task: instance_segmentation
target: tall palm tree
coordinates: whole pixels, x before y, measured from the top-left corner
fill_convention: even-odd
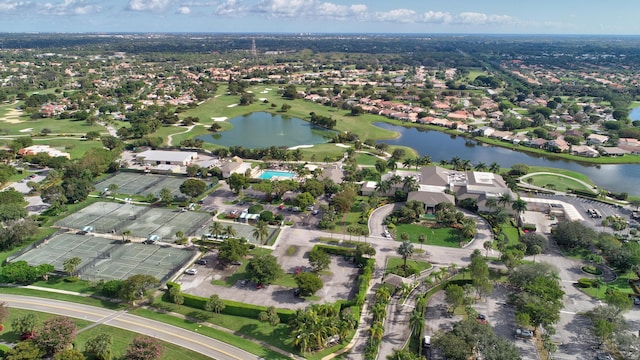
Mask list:
[[[369,330],[371,338],[377,342],[379,343],[382,339],[384,334],[384,327],[382,323],[383,322],[378,321],[373,324]]]
[[[500,170],[500,165],[496,162],[494,162],[490,164],[489,167],[490,172],[494,173],[498,173]]]
[[[493,245],[492,241],[488,240],[483,243],[483,247],[486,251],[485,258],[489,257],[488,256],[488,251],[492,249]]]
[[[235,229],[232,225],[227,225],[224,230],[224,234],[231,238],[235,237],[237,235],[237,231]]]
[[[461,160],[460,164],[460,168],[465,171],[469,170],[472,168],[472,164],[471,164],[470,160],[464,159],[466,160]]]
[[[220,223],[216,221],[210,225],[209,230],[212,235],[214,235],[214,237],[218,237],[223,234],[225,230],[224,229],[221,223]]]
[[[512,209],[517,212],[516,213],[519,219],[521,214],[527,210],[527,205],[526,201],[522,200],[523,199],[519,198],[518,199],[512,202]]]
[[[461,164],[461,160],[458,156],[454,156],[449,163],[452,165],[453,169],[453,170],[457,170],[460,168]]]
[[[506,192],[508,193],[501,194],[501,195],[497,201],[497,204],[502,205],[505,207],[513,202],[513,199],[510,193]]]
[[[422,338],[422,333],[424,332],[425,324],[425,320],[423,314],[417,311],[413,311],[410,318],[410,326],[412,334],[419,343]],[[422,346],[419,346],[420,356],[421,354]]]
[[[386,313],[386,305],[383,303],[377,303],[372,307],[371,311],[373,316],[373,321],[382,321]]]
[[[412,176],[405,176],[403,182],[403,187],[404,191],[408,193],[413,191],[417,191],[420,187],[416,178]]]
[[[400,175],[394,174],[388,181],[392,184],[398,184],[402,182],[403,180],[403,179]]]
[[[489,210],[489,212],[493,212],[493,209],[497,207],[497,200],[494,198],[488,198],[485,204],[486,206]]]
[[[269,234],[269,230],[266,222],[264,221],[259,221],[253,231],[253,237],[260,241],[260,244],[264,244],[264,240]]]
[[[398,255],[400,255],[403,259],[403,267],[406,271],[406,266],[407,260],[409,257],[413,255],[413,244],[409,241],[404,241],[399,247],[397,250]]]
[[[385,304],[389,301],[391,295],[390,290],[387,286],[381,286],[375,291],[376,302],[381,302]]]
[[[469,217],[465,217],[467,218],[464,218],[461,225],[462,225],[460,232],[464,240],[471,239],[475,234],[477,229],[477,225],[475,219]]]
[[[404,168],[406,168],[410,167],[416,163],[414,162],[418,159],[412,158],[406,158],[403,162],[402,164]]]
[[[431,164],[432,162],[432,160],[430,156],[428,155],[424,155],[419,158],[419,165],[421,166],[427,166]],[[418,166],[418,165],[416,165],[416,171]]]
[[[479,162],[479,163],[475,165],[474,169],[477,171],[482,172],[484,172],[488,170],[488,166],[483,162]]]
[[[393,171],[397,169],[397,163],[395,159],[394,158],[390,158],[387,162],[387,168],[391,171]]]
[[[418,238],[418,242],[419,241],[421,245],[421,250],[422,248],[422,246],[426,240],[427,239],[425,234],[420,234]]]
[[[388,194],[391,189],[392,185],[390,181],[386,180],[385,180],[378,182],[375,189],[380,195],[384,195]]]

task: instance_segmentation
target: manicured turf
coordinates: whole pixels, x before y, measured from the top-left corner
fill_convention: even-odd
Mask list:
[[[116,303],[87,297],[57,293],[46,291],[35,290],[26,288],[9,288],[0,288],[0,294],[4,293],[11,294],[28,296],[32,296],[57,300],[73,302],[82,304],[111,309],[121,309],[125,307],[125,304]]]
[[[426,235],[425,245],[432,245],[448,247],[459,247],[460,243],[459,230],[450,228],[431,228],[415,224],[400,224],[396,226],[394,238],[398,241],[401,241],[400,234],[405,233],[409,234],[409,240],[413,243],[419,244],[419,235],[422,234]]]
[[[128,345],[134,337],[140,336],[140,334],[105,325],[99,325],[79,333],[74,342],[78,350],[84,350],[87,341],[99,334],[107,334],[111,335],[113,340],[112,347],[112,353],[115,358],[120,358],[125,352]],[[13,332],[11,326],[11,321],[16,318],[31,313],[35,315],[40,323],[41,322],[57,315],[40,312],[11,308],[9,318],[5,323],[5,329],[0,336],[1,340],[9,342],[18,342],[18,335]],[[205,360],[210,358],[206,356],[166,342],[162,342],[164,351],[160,360],[182,359]],[[72,318],[80,331],[93,323],[88,321]]]
[[[432,268],[432,266],[429,262],[416,260],[409,258],[407,261],[407,265],[416,268],[419,272],[425,270]],[[403,265],[405,263],[401,257],[388,257],[386,267],[388,269],[393,269]]]
[[[356,157],[356,162],[357,160],[358,165],[375,165],[379,158],[371,154],[362,153],[358,153]]]
[[[540,172],[547,172],[556,173],[572,177],[583,181],[593,185],[593,182],[585,175],[581,173],[569,170],[559,168],[555,168],[538,166],[530,166],[530,170],[529,173]]]
[[[295,352],[288,344],[288,337],[289,327],[284,324],[279,324],[275,328],[267,323],[262,323],[257,320],[220,314],[216,314],[169,303],[160,303],[163,308],[203,321],[209,322],[271,344],[286,351]],[[129,313],[159,321],[190,330],[197,328],[200,334],[217,339],[226,343],[267,359],[283,359],[282,355],[266,348],[254,342],[244,339],[233,334],[222,331],[205,326],[201,326],[196,322],[154,312],[150,310],[137,308]]]
[[[588,187],[584,186],[581,182],[576,181],[572,179],[560,176],[550,175],[540,174],[542,175],[534,175],[524,180],[528,183],[532,178],[532,184],[536,186],[548,188],[554,190],[566,192],[567,190],[572,189],[588,191],[592,191],[592,187]]]

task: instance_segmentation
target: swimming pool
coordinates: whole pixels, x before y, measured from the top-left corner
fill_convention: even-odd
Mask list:
[[[282,171],[277,171],[267,170],[262,173],[258,178],[261,179],[272,179],[273,177],[284,178],[293,178],[296,174],[292,172]]]

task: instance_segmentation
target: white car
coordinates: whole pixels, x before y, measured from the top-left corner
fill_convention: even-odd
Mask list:
[[[185,270],[185,274],[192,275],[196,275],[197,273],[197,269],[193,268],[188,268],[190,269]]]
[[[386,236],[387,238],[391,236],[391,235],[388,230],[385,230],[383,234],[385,238]]]

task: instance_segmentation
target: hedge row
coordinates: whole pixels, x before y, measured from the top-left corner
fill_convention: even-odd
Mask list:
[[[313,247],[319,249],[323,251],[328,254],[333,255],[341,256],[348,255],[353,256],[355,252],[355,249],[341,246],[334,246],[321,244],[317,244]]]
[[[260,312],[266,311],[268,307],[237,302],[223,299],[225,306],[221,313],[228,315],[257,319]],[[183,305],[199,309],[205,310],[205,306],[209,299],[204,297],[183,293],[181,293],[184,299]],[[277,309],[277,312],[280,318],[281,322],[287,323],[292,319],[295,314],[295,311],[287,309]],[[180,285],[172,282],[167,282],[167,288],[170,289],[174,287],[178,288],[180,291]]]

